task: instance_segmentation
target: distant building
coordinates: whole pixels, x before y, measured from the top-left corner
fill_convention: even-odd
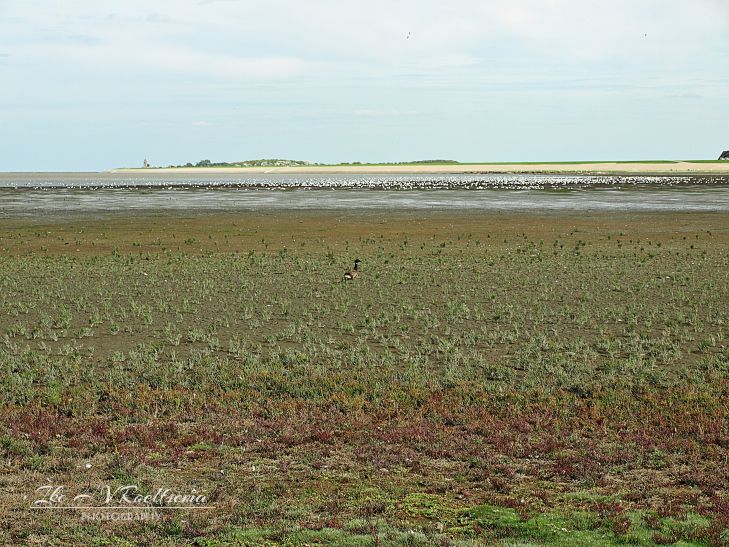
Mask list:
[[[143,168],[150,168],[151,166],[148,160],[145,158],[143,162]]]
[[[729,151],[725,151],[720,155],[719,160],[729,160]]]

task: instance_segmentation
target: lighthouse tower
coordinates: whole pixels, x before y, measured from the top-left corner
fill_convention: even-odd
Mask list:
[[[143,168],[150,168],[151,166],[148,160],[145,158],[143,162]]]

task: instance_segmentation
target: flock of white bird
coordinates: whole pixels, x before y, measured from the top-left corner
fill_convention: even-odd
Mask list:
[[[426,190],[449,189],[457,190],[506,189],[517,190],[604,187],[644,186],[648,185],[671,186],[690,184],[726,184],[726,179],[708,176],[653,176],[561,175],[477,175],[433,175],[426,177],[391,176],[293,177],[274,176],[237,178],[190,178],[177,180],[148,178],[120,179],[74,183],[62,186],[58,184],[47,185],[42,182],[13,187],[40,190],[66,188],[82,188],[87,190],[115,188],[126,189],[152,189],[227,188],[258,189],[317,189]]]

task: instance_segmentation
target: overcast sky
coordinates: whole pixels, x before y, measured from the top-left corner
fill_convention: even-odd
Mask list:
[[[275,157],[321,161],[398,161],[439,157],[464,161],[508,161],[713,158],[729,146],[729,0],[304,0],[0,0],[0,170],[94,170],[139,165],[146,156],[155,165]]]

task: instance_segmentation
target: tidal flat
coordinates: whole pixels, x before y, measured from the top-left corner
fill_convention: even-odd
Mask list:
[[[569,213],[310,211],[53,219],[0,219],[0,542],[6,544],[329,545],[638,544],[725,545],[729,539],[729,215],[717,212]],[[43,485],[62,485],[71,493],[134,485],[149,495],[165,488],[203,493],[211,510],[159,510],[151,520],[84,520],[76,509],[39,510],[32,505]],[[356,258],[361,260],[361,274],[350,283],[341,280]]]

